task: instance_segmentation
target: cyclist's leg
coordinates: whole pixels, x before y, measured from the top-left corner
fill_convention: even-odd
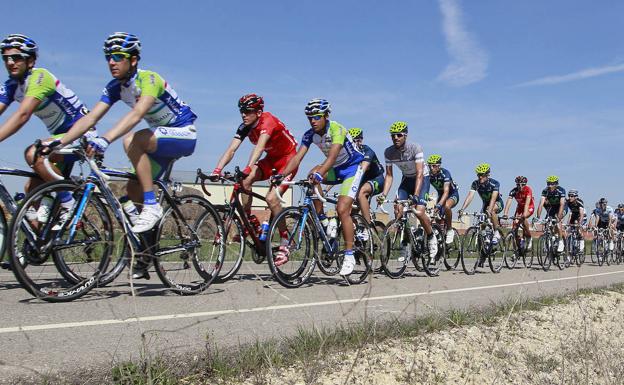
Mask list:
[[[444,213],[445,217],[444,219],[447,231],[448,229],[449,231],[452,227],[452,209],[457,205],[459,201],[459,197],[457,192],[455,192],[450,196],[449,196],[445,203],[444,208]]]
[[[397,195],[399,200],[407,200],[411,194],[413,194],[415,186],[415,178],[409,178],[403,177],[397,191]],[[403,209],[401,205],[395,205],[395,218],[398,219],[402,217]]]
[[[433,231],[432,232],[431,220],[425,211],[426,205],[426,197],[428,196],[429,186],[429,177],[424,177],[420,192],[417,198],[417,203],[415,211],[416,215],[428,236],[431,236]]]
[[[267,160],[264,158],[257,163],[257,164],[252,166],[250,174],[242,181],[242,185],[244,189],[251,192],[253,183],[264,180],[268,179],[271,174],[266,175],[260,166],[259,168],[260,162]],[[253,196],[245,194],[241,194],[241,199],[243,207],[248,216],[250,215],[253,201]]]
[[[361,186],[357,196],[357,198],[362,215],[366,221],[370,223],[371,219],[370,212],[369,196],[372,196],[373,188],[368,180]]]

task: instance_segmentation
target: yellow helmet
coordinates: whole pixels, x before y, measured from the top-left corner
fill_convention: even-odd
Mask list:
[[[442,159],[441,155],[437,154],[433,154],[428,157],[427,162],[429,164],[440,164],[442,163]]]
[[[547,177],[546,182],[549,183],[558,183],[559,179],[559,177],[555,175],[551,175]]]
[[[478,174],[482,174],[489,173],[490,171],[490,165],[487,163],[481,163],[476,166],[475,171]]]
[[[390,127],[389,131],[391,134],[398,133],[407,133],[408,131],[408,126],[406,122],[402,121],[395,121]]]
[[[360,128],[352,128],[348,130],[349,135],[354,139],[361,137],[363,137],[363,130]]]

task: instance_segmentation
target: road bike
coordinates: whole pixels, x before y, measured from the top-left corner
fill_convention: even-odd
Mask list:
[[[467,229],[462,242],[463,249],[461,255],[462,268],[466,274],[473,275],[479,268],[483,267],[487,259],[490,270],[494,273],[499,273],[503,266],[505,257],[504,255],[506,250],[504,238],[500,238],[497,242],[494,238],[494,232],[493,225],[487,213],[481,212],[475,212],[471,213],[462,213],[460,217],[465,215],[475,217],[476,223]]]
[[[577,224],[573,224],[569,225],[564,225],[564,230],[567,234],[566,239],[566,249],[570,259],[572,261],[578,266],[581,266],[585,261],[585,241],[584,237],[582,233],[582,227]]]
[[[544,271],[548,271],[553,263],[560,269],[570,267],[571,261],[565,249],[561,252],[558,251],[558,247],[560,239],[557,226],[559,222],[557,218],[549,217],[542,221],[537,219],[533,222],[543,224],[543,233],[538,240],[537,253],[538,261]]]
[[[504,256],[504,260],[505,266],[509,269],[514,269],[517,265],[518,261],[521,260],[525,268],[530,268],[533,263],[534,254],[533,251],[532,240],[528,241],[524,234],[524,227],[519,223],[515,222],[524,220],[524,217],[518,216],[513,217],[506,218],[502,218],[512,220],[512,229],[505,237],[504,243],[506,248]]]

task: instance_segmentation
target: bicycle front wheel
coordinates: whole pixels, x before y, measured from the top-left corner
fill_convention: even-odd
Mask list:
[[[481,245],[482,241],[480,239],[478,227],[470,227],[464,235],[462,242],[462,246],[461,261],[464,272],[468,275],[473,275],[481,262]]]
[[[548,235],[543,235],[539,237],[538,244],[538,259],[541,266],[544,271],[548,271],[552,263],[552,249],[553,245]]]
[[[445,251],[444,248],[445,245],[442,232],[441,231],[440,226],[434,223],[432,226],[433,235],[437,243],[438,247],[437,253],[432,258],[428,245],[428,241],[426,236],[424,236],[423,241],[427,246],[423,248],[424,250],[421,259],[423,263],[423,267],[426,274],[431,277],[439,275],[440,269],[444,260]]]
[[[445,250],[444,263],[447,270],[455,270],[460,263],[462,247],[461,244],[461,238],[459,234],[456,229],[452,228],[446,231],[453,233],[453,239],[451,243],[446,243],[445,239]]]
[[[353,222],[355,237],[354,235],[353,251],[356,262],[353,272],[344,278],[351,284],[359,284],[365,281],[371,272],[372,267],[373,244],[372,239],[371,230],[369,225],[362,215],[358,214],[351,214],[351,218]]]
[[[222,283],[232,279],[238,272],[243,262],[246,246],[244,229],[239,218],[235,213],[229,214],[229,210],[225,210],[224,206],[218,206],[217,210],[222,219],[224,230],[224,240],[225,254],[223,264],[215,282]]]
[[[219,216],[211,204],[202,197],[194,195],[173,197],[175,204],[166,208],[157,229],[156,240],[153,251],[147,254],[154,254],[154,264],[158,275],[162,282],[174,292],[181,295],[190,295],[202,292],[215,280],[223,263],[224,255],[223,225]]]
[[[402,277],[406,269],[408,263],[412,258],[413,249],[411,237],[409,233],[409,225],[401,220],[394,220],[388,223],[383,239],[383,251],[381,254],[381,263],[384,270],[389,277],[395,279]]]
[[[504,239],[505,246],[503,259],[506,267],[513,270],[516,265],[520,255],[523,251],[519,242],[518,236],[517,232],[511,231]]]

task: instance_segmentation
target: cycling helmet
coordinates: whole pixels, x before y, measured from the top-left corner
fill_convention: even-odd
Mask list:
[[[427,162],[429,164],[440,164],[442,163],[442,159],[441,155],[437,154],[433,154],[428,157]]]
[[[139,55],[141,48],[141,43],[136,35],[124,32],[115,32],[107,37],[104,43],[103,50],[105,54],[110,54],[116,52],[122,52],[127,53],[133,55]]]
[[[601,199],[597,202],[602,205],[603,204],[605,204],[605,206],[608,202],[606,198],[599,198]]]
[[[572,189],[571,188],[568,192],[568,196],[571,197],[578,197],[578,190]]]
[[[490,171],[490,165],[487,163],[480,163],[480,164],[476,166],[475,171],[478,174],[482,174],[489,173]]]
[[[515,183],[518,184],[525,184],[529,181],[528,180],[525,176],[517,176],[515,179]]]
[[[363,138],[363,130],[360,128],[352,128],[348,130],[349,135],[354,139],[359,138]]]
[[[331,113],[331,105],[327,100],[319,98],[311,99],[307,104],[305,108],[305,114],[308,116],[316,115],[327,114]]]
[[[555,175],[551,175],[547,177],[546,182],[549,183],[558,183],[559,181],[559,177]]]
[[[395,121],[390,127],[389,131],[391,134],[398,133],[407,133],[408,131],[408,126],[406,122],[402,121]]]
[[[248,94],[241,97],[238,102],[238,107],[240,111],[252,111],[263,110],[264,106],[264,102],[262,97],[252,93],[253,94]]]
[[[618,209],[623,209],[624,207],[624,203],[620,203],[619,205],[618,203]]]
[[[4,51],[5,49],[16,48],[28,55],[36,57],[38,52],[38,47],[34,40],[24,35],[20,34],[9,34],[0,44],[0,50]]]

